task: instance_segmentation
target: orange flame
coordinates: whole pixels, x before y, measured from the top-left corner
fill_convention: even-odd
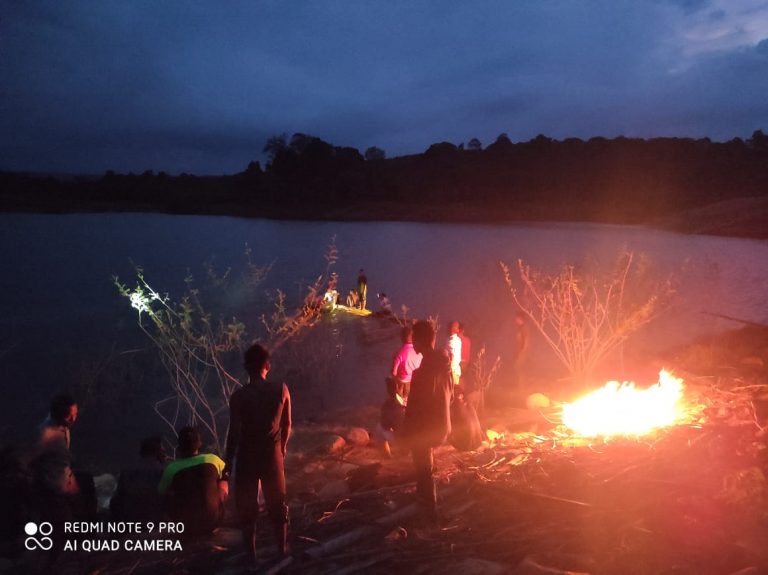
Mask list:
[[[601,388],[572,403],[563,405],[563,423],[576,432],[585,436],[642,435],[656,429],[671,425],[684,416],[683,410],[679,404],[683,396],[683,380],[675,377],[663,369],[659,375],[659,382],[646,389],[636,389],[634,382],[623,382],[611,381]]]

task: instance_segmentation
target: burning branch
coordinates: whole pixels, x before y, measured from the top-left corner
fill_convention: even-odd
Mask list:
[[[683,396],[683,381],[662,369],[658,383],[645,389],[637,389],[633,382],[611,382],[574,403],[563,405],[563,423],[583,436],[641,435],[658,428],[674,424],[685,416],[685,411],[678,406]]]

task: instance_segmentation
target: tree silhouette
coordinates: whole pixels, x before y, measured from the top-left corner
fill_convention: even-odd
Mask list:
[[[247,169],[245,171],[246,174],[251,175],[262,175],[262,169],[260,163],[257,161],[251,161],[248,165]]]
[[[294,133],[291,138],[290,143],[290,148],[299,155],[303,154],[308,147],[315,142],[320,141],[320,139],[316,137],[302,133]]]
[[[762,130],[755,130],[750,138],[746,142],[749,147],[758,152],[767,151],[768,149],[768,136],[766,136]]]
[[[270,137],[267,141],[262,151],[267,154],[270,162],[273,162],[279,153],[286,150],[288,148],[287,141],[287,136],[284,132],[283,134]]]
[[[367,161],[383,160],[386,158],[386,154],[384,150],[375,146],[371,146],[365,150],[364,156]]]

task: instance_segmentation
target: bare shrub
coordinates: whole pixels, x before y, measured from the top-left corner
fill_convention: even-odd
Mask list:
[[[647,258],[637,257],[634,253],[625,251],[619,255],[612,267],[604,272],[599,265],[579,269],[567,263],[556,275],[543,274],[518,259],[515,274],[505,263],[500,262],[506,283],[516,304],[541,334],[556,356],[576,381],[585,382],[598,364],[612,351],[625,342],[630,335],[659,315],[671,302],[674,291],[671,278],[661,279],[654,273]]]
[[[483,392],[488,390],[491,386],[501,365],[501,359],[498,355],[492,362],[487,354],[486,347],[483,345],[475,356],[474,360],[470,363],[471,375],[475,385],[475,388]]]
[[[147,280],[142,269],[136,267],[136,286],[132,289],[121,283],[117,277],[113,278],[119,293],[126,298],[137,312],[138,326],[154,346],[168,378],[170,393],[155,403],[154,410],[173,431],[180,425],[195,425],[201,428],[212,448],[222,453],[228,425],[226,414],[229,397],[242,384],[234,374],[240,371],[243,349],[256,340],[274,351],[320,320],[321,294],[338,256],[334,241],[326,250],[326,269],[305,291],[304,297],[295,308],[290,308],[282,289],[257,303],[264,311],[250,333],[246,325],[234,315],[213,314],[209,309],[225,309],[225,290],[234,287],[250,294],[264,293],[259,289],[273,265],[257,266],[250,259],[250,250],[246,247],[246,270],[235,282],[229,269],[219,275],[210,261],[205,263],[207,301],[213,302],[213,308],[204,306],[202,293],[191,275],[186,278],[184,292],[177,300],[154,289]]]

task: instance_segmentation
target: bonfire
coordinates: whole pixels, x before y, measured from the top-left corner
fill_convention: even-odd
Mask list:
[[[567,427],[582,436],[605,436],[624,435],[639,436],[681,421],[687,416],[682,404],[684,387],[683,380],[675,377],[665,370],[661,370],[658,383],[646,389],[638,389],[634,382],[625,382],[611,381],[601,388],[571,404],[563,404],[562,421]]]

